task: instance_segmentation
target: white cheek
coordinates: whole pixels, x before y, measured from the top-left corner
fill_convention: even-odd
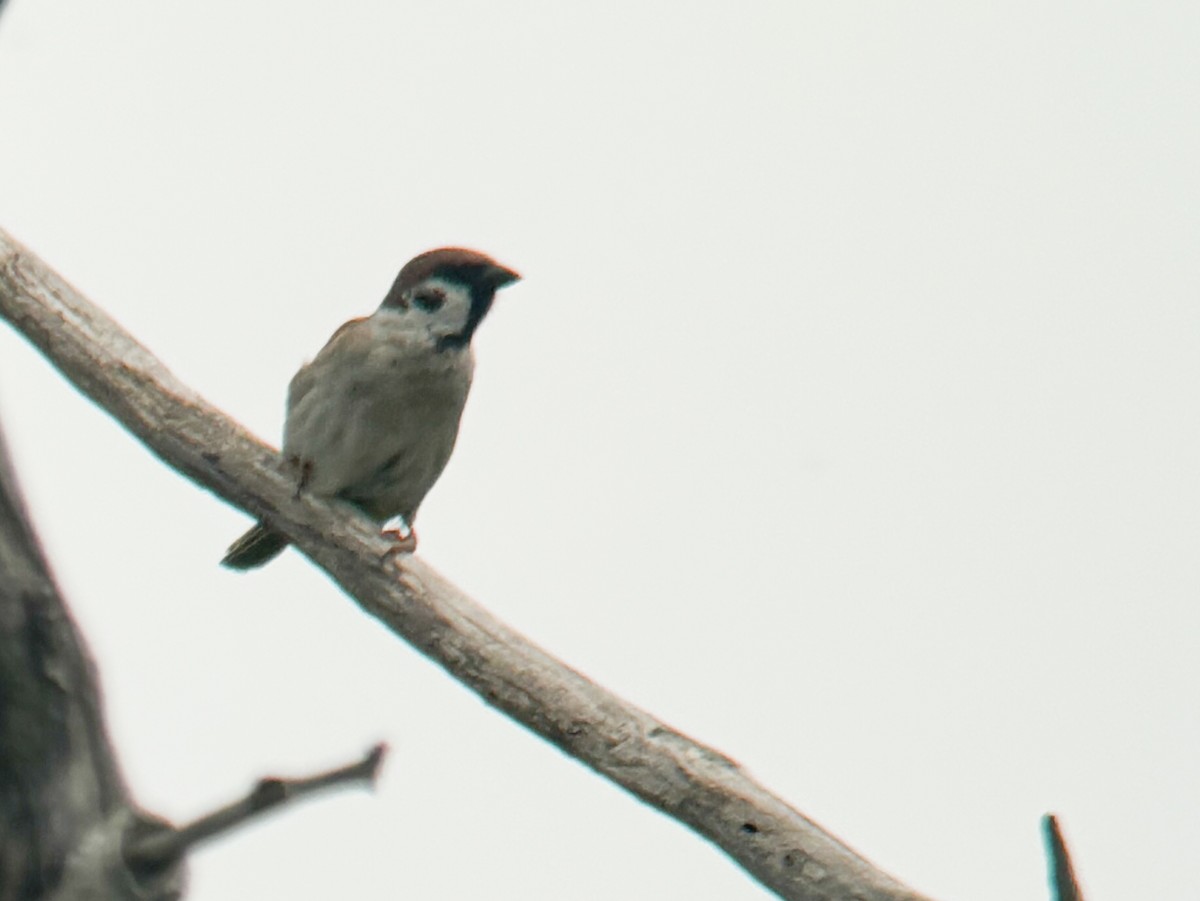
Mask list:
[[[465,327],[470,313],[470,297],[467,290],[459,286],[435,280],[430,282],[445,294],[445,302],[439,309],[431,312],[423,312],[429,333],[442,337],[461,333]]]

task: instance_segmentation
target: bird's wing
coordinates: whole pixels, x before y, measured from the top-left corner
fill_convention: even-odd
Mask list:
[[[289,386],[282,450],[286,455],[308,460],[326,460],[324,478],[319,473],[313,487],[321,493],[332,493],[339,485],[328,484],[328,480],[338,478],[337,469],[351,461],[344,459],[346,443],[355,439],[346,429],[354,412],[346,402],[355,393],[355,383],[360,381],[368,357],[374,344],[372,324],[369,317],[349,321],[338,329],[314,359],[301,368],[293,378]]]
[[[313,360],[301,367],[289,384],[287,403],[287,411],[289,418],[295,408],[302,403],[309,394],[333,356],[345,357],[347,364],[368,353],[370,336],[366,317],[349,320],[338,328]],[[288,443],[285,436],[284,446],[286,450]]]
[[[334,496],[371,482],[392,457],[405,454],[408,444],[420,436],[422,430],[409,419],[420,414],[423,407],[411,401],[407,367],[396,367],[398,335],[386,331],[387,325],[369,317],[352,321],[341,327],[312,361],[298,372],[290,384],[283,444],[284,453],[308,463],[309,487],[317,495]],[[419,392],[423,385],[413,382],[411,389]]]

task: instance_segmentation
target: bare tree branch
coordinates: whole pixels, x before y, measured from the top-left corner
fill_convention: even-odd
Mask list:
[[[390,544],[365,517],[296,491],[276,452],[244,431],[180,382],[144,348],[32,254],[0,230],[0,313],[38,347],[71,382],[117,419],[170,466],[291,538],[299,549],[334,578],[366,610],[494,706],[647,803],[687,825],[717,845],[765,886],[792,901],[919,901],[922,897],[875,867],[748,776],[734,761],[674,730],[580,675],[492,616],[416,557],[388,555]]]
[[[1052,901],[1084,901],[1082,892],[1076,878],[1068,850],[1057,817],[1052,814],[1047,814],[1042,821],[1050,874],[1054,890]]]
[[[154,870],[174,863],[193,847],[231,830],[276,807],[299,799],[316,792],[354,782],[362,781],[373,787],[381,763],[386,752],[386,745],[378,744],[361,760],[339,768],[303,778],[267,777],[259,781],[245,797],[181,827],[161,830],[126,844],[125,856],[131,868]]]

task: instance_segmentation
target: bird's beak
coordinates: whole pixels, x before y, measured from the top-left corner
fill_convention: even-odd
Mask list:
[[[485,277],[488,284],[492,287],[498,289],[520,280],[521,276],[517,272],[497,264],[492,264],[486,272]]]

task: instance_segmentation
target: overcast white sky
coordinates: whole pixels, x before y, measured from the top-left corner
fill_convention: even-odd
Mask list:
[[[421,513],[422,554],[496,613],[586,674],[737,759],[791,802],[904,881],[944,901],[1045,898],[1039,815],[1060,812],[1091,900],[1191,897],[1200,821],[1200,4],[1176,3],[256,2],[12,0],[0,21],[0,223],[116,317],[197,390],[264,437],[278,440],[286,381],[343,320],[372,310],[407,257],[446,242],[478,247],[524,273],[479,332],[476,384],[455,458]],[[216,566],[248,519],[168,470],[72,390],[20,339],[0,328],[0,407],[39,528],[102,671],[112,730],[139,800],[180,820],[233,796],[261,774],[340,763],[382,737],[395,747],[377,796],[349,793],[290,812],[194,857],[192,901],[275,898],[762,899],[768,894],[712,848],[501,717],[357,610],[297,553],[246,576]]]

